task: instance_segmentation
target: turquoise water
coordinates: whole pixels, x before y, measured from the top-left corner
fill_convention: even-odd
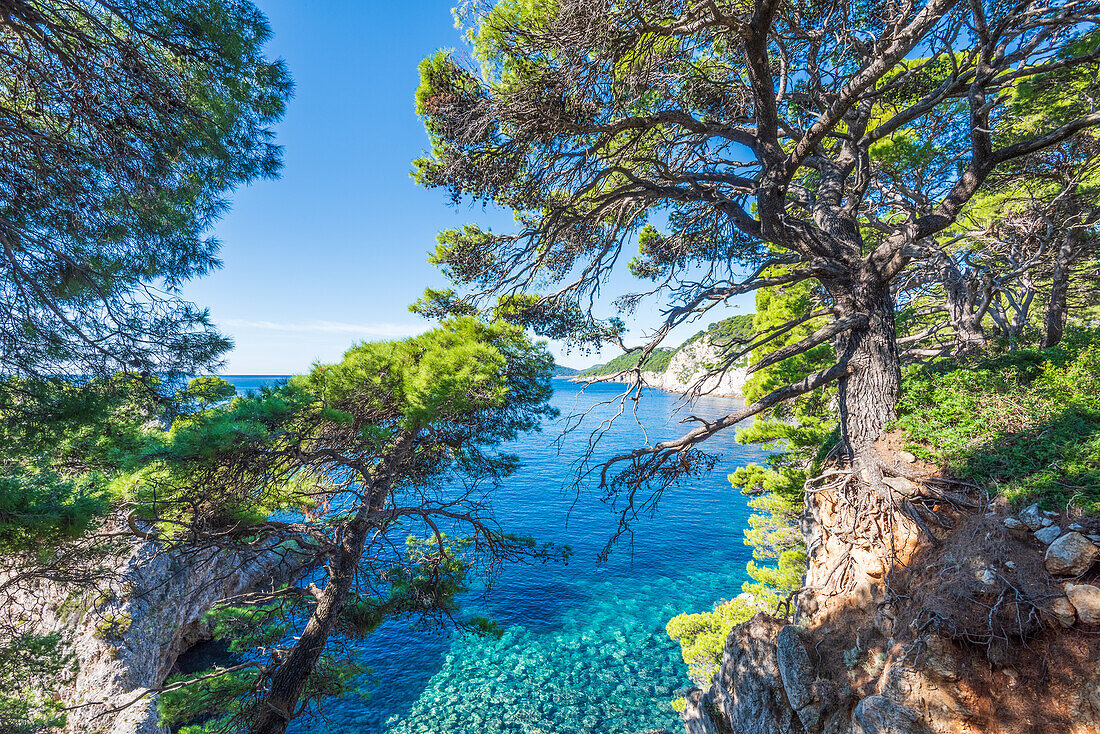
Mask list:
[[[393,734],[473,734],[485,732],[576,734],[625,734],[663,726],[676,731],[681,725],[668,703],[678,689],[690,684],[678,647],[663,631],[667,620],[678,613],[708,610],[718,601],[738,594],[751,551],[742,542],[748,514],[745,498],[731,488],[725,476],[736,467],[764,458],[763,452],[736,444],[731,431],[709,440],[708,450],[723,454],[714,472],[665,493],[654,516],[642,519],[604,564],[595,558],[617,525],[611,509],[591,491],[577,494],[564,488],[570,465],[584,448],[590,428],[566,436],[559,451],[553,444],[562,427],[554,423],[510,447],[526,464],[494,495],[493,510],[506,530],[571,545],[575,553],[567,565],[512,566],[497,577],[488,595],[468,599],[463,611],[488,614],[506,630],[500,639],[476,638],[391,622],[357,644],[364,663],[372,670],[366,697],[353,696],[326,703],[322,719],[294,724],[295,734],[370,732]],[[668,417],[675,406],[675,395],[648,390],[637,413],[652,442],[680,435],[686,428]],[[618,394],[620,386],[594,385],[583,391],[564,380],[556,380],[554,402],[566,415]],[[598,454],[606,457],[639,446],[645,439],[630,415],[621,417],[602,442]],[[709,397],[697,404],[696,413],[710,417],[726,414],[740,402]],[[255,388],[273,377],[229,377],[239,390]],[[612,408],[600,408],[595,416],[606,417]]]

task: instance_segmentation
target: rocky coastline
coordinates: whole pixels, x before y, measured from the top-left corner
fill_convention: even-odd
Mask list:
[[[642,371],[641,380],[643,386],[668,392],[719,397],[743,398],[742,391],[748,375],[744,367],[735,366],[717,374],[710,374],[712,367],[721,358],[721,348],[704,337],[685,345],[674,354],[664,372]],[[632,384],[637,377],[633,372],[608,375],[580,375],[569,378],[571,382],[579,384],[606,382],[624,384]]]
[[[897,502],[871,508],[859,506],[850,482],[833,482],[810,490],[802,528],[810,558],[803,588],[794,601],[791,621],[761,613],[733,629],[726,642],[720,666],[708,688],[689,690],[683,715],[686,734],[1014,734],[1056,732],[1079,734],[1100,731],[1100,639],[1100,590],[1097,563],[1100,525],[1085,518],[1040,511],[1034,505],[1013,516],[1003,500],[990,501],[980,490],[952,485],[934,467],[919,465],[910,454],[881,449],[896,471],[886,482],[898,494],[935,508],[945,522],[932,531]]]
[[[286,581],[300,565],[285,543],[269,542],[247,552],[211,548],[183,553],[153,538],[136,537],[104,564],[99,584],[75,586],[39,579],[21,586],[1,613],[3,622],[43,635],[59,632],[77,662],[76,673],[59,692],[68,707],[65,734],[169,734],[159,723],[154,689],[160,688],[173,670],[179,656],[197,642],[210,636],[205,614],[220,601]],[[123,520],[117,529],[129,527]]]

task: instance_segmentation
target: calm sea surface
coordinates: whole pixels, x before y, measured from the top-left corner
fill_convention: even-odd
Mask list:
[[[617,525],[610,506],[601,502],[595,489],[578,495],[564,486],[595,422],[566,437],[559,451],[553,444],[563,428],[558,421],[510,446],[526,465],[494,495],[493,509],[505,530],[570,545],[575,553],[567,565],[512,566],[497,577],[489,594],[468,600],[463,611],[491,616],[506,630],[498,640],[411,628],[407,621],[392,621],[359,643],[364,664],[371,670],[366,697],[352,696],[325,704],[325,720],[295,723],[294,734],[370,732],[393,734],[477,734],[488,732],[567,734],[625,734],[663,726],[676,732],[681,726],[669,703],[676,690],[690,684],[678,647],[664,632],[666,621],[677,613],[709,610],[717,601],[738,595],[751,552],[742,542],[748,514],[745,497],[731,488],[726,477],[736,467],[765,458],[761,450],[736,444],[732,431],[709,440],[707,449],[722,454],[718,467],[706,476],[665,492],[655,516],[636,523],[632,542],[620,543],[607,562],[597,563],[597,555]],[[675,395],[647,390],[637,415],[652,442],[674,437],[686,430],[674,415]],[[621,386],[595,384],[587,389],[556,379],[553,403],[567,416],[617,394]],[[599,456],[610,456],[642,445],[644,433],[628,414],[620,418],[601,443]],[[710,418],[730,412],[740,401],[709,397],[699,402],[695,411]],[[225,376],[242,392],[277,380],[279,376]],[[600,408],[595,416],[610,416],[612,408]]]

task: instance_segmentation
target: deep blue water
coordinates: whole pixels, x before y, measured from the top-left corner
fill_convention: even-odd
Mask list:
[[[531,734],[630,733],[663,726],[675,731],[681,726],[669,703],[676,690],[690,684],[678,647],[664,632],[666,621],[677,613],[709,610],[718,601],[739,594],[751,550],[742,543],[748,512],[745,497],[731,488],[726,478],[734,468],[765,457],[761,450],[736,444],[732,431],[712,437],[705,448],[723,455],[715,471],[684,486],[667,490],[655,516],[636,523],[632,542],[621,543],[605,563],[597,563],[597,555],[617,525],[611,509],[591,491],[578,495],[564,486],[571,475],[569,466],[583,448],[593,424],[564,438],[560,454],[553,444],[562,429],[556,422],[510,446],[526,464],[494,494],[494,513],[506,530],[571,545],[575,553],[567,565],[513,566],[497,577],[488,596],[470,599],[463,611],[488,614],[506,629],[498,640],[411,628],[408,622],[392,621],[359,643],[363,661],[372,671],[367,697],[350,697],[325,704],[325,719],[294,724],[296,734],[370,732],[437,734],[496,732]],[[669,393],[647,391],[637,413],[652,442],[680,435],[685,429],[672,414],[677,399]],[[555,380],[554,402],[566,416],[619,393],[619,385],[593,385],[584,390],[564,380]],[[601,442],[600,456],[618,454],[644,443],[642,431],[629,415],[622,416]],[[710,418],[730,412],[740,401],[708,397],[697,404],[696,412]],[[242,391],[273,381],[273,376],[225,377]],[[596,412],[598,419],[611,415],[611,407]]]

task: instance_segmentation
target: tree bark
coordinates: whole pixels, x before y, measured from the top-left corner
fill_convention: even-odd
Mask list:
[[[319,595],[316,607],[296,643],[272,676],[270,689],[261,704],[261,708],[250,727],[251,734],[283,734],[294,717],[300,699],[345,605],[353,584],[370,529],[367,508],[363,508],[348,526],[330,569],[328,582]]]
[[[941,265],[941,277],[945,294],[945,304],[948,310],[949,322],[954,330],[954,350],[957,355],[984,348],[986,344],[986,337],[981,322],[981,315],[977,306],[977,291],[973,282],[968,279],[953,260],[947,257]]]
[[[1056,254],[1054,260],[1050,298],[1045,320],[1045,330],[1042,346],[1046,348],[1054,346],[1060,342],[1063,336],[1068,316],[1068,293],[1069,273],[1072,261],[1073,249],[1071,238],[1066,237]]]
[[[896,418],[896,404],[900,390],[900,364],[895,327],[894,301],[888,284],[871,277],[834,289],[842,313],[864,313],[868,318],[867,326],[849,331],[837,340],[838,359],[849,366],[850,372],[839,380],[839,400],[842,438],[849,457],[853,462],[868,465],[872,446],[887,424]]]

